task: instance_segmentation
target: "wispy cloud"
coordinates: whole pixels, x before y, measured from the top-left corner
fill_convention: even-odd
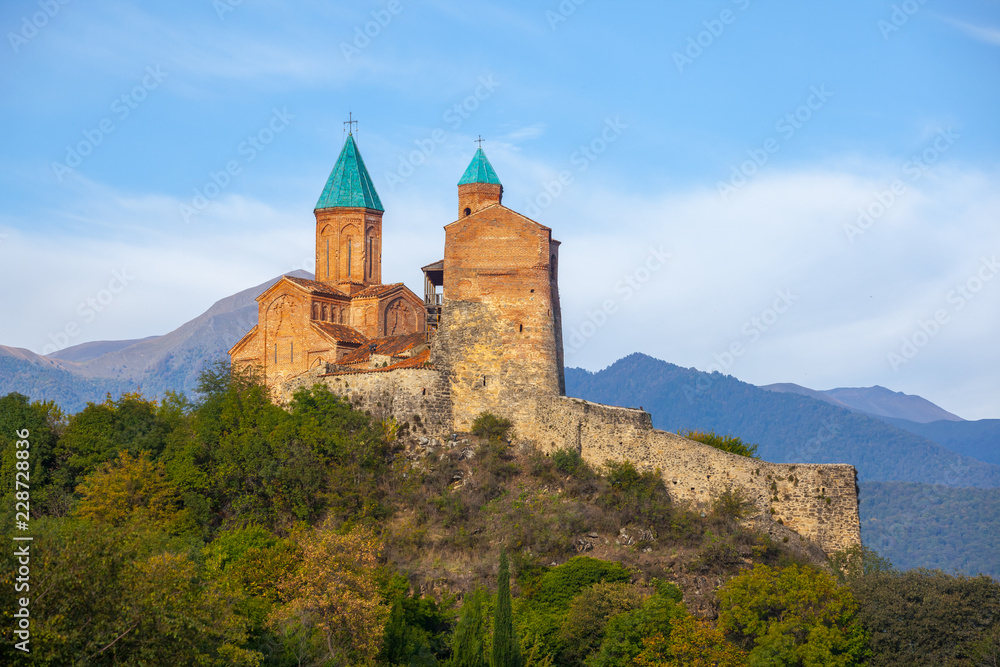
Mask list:
[[[971,37],[979,41],[996,46],[1000,46],[1000,28],[985,26],[974,25],[960,20],[945,16],[939,16],[940,19],[958,28]]]

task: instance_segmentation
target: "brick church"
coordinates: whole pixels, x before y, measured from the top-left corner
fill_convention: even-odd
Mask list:
[[[651,415],[641,409],[602,405],[565,396],[558,272],[559,242],[553,239],[550,229],[502,205],[503,185],[480,146],[458,183],[456,220],[445,225],[444,258],[425,266],[423,299],[400,283],[381,283],[382,205],[351,133],[316,204],[316,280],[285,276],[258,297],[258,322],[230,351],[233,365],[257,367],[278,400],[287,402],[298,388],[323,384],[358,407],[407,424],[431,446],[447,447],[458,432],[469,431],[476,416],[485,411],[511,419],[517,439],[549,452],[568,447],[597,467],[610,460],[631,459],[640,470],[659,470],[673,500],[704,508],[735,486],[743,489],[759,513],[752,520],[776,537],[793,531],[816,542],[827,554],[861,543],[855,468],[846,464],[776,464],[731,454],[653,427]]]
[[[423,299],[401,283],[381,283],[382,220],[384,209],[351,132],[315,206],[316,242],[315,280],[285,276],[258,297],[258,323],[229,351],[234,366],[255,366],[278,395],[286,382],[310,371],[310,376],[452,366],[475,394],[494,399],[501,393],[514,396],[539,391],[563,393],[562,347],[557,278],[558,241],[552,239],[550,229],[502,206],[503,186],[481,146],[476,152],[458,184],[458,219],[447,226],[444,259],[423,267],[425,287]],[[487,333],[465,321],[466,309],[442,320],[446,302],[467,302],[489,307],[492,343],[488,352],[481,341],[465,340],[450,333],[457,325],[468,333]],[[439,330],[448,342],[448,354],[432,345]],[[482,399],[474,401],[469,411],[485,409]]]

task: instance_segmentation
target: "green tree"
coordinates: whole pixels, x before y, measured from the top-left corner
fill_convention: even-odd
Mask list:
[[[486,603],[487,592],[482,588],[478,588],[467,596],[460,611],[458,622],[455,631],[452,649],[453,653],[448,667],[487,667],[486,634],[487,630]]]
[[[889,559],[882,556],[875,550],[859,544],[840,551],[832,555],[829,560],[831,566],[839,582],[843,583],[876,574],[897,572],[895,568]]]
[[[60,464],[54,480],[68,490],[74,489],[85,477],[104,463],[113,460],[124,450],[136,455],[142,451],[150,452],[152,459],[156,459],[166,444],[168,425],[159,417],[157,401],[145,398],[139,393],[125,393],[117,400],[112,400],[110,395],[101,404],[89,403],[85,409],[71,417],[65,432],[58,442],[57,453],[60,459]]]
[[[292,540],[276,536],[262,526],[248,526],[243,528],[221,531],[213,542],[201,549],[207,576],[232,598],[234,612],[246,620],[249,634],[247,646],[263,655],[267,664],[281,664],[279,659],[284,651],[283,644],[267,625],[268,618],[277,606],[288,601],[278,585],[293,573],[298,564],[300,556],[298,547]]]
[[[478,437],[486,438],[487,440],[501,442],[509,439],[513,423],[508,419],[500,417],[488,412],[482,412],[474,419],[471,431],[472,434]]]
[[[562,565],[549,569],[528,587],[528,594],[518,599],[518,620],[520,633],[527,638],[539,654],[555,658],[559,648],[558,634],[572,602],[580,593],[598,582],[628,582],[631,578],[630,572],[617,562],[601,560],[584,556],[576,556]]]
[[[494,619],[492,661],[492,667],[521,667],[522,663],[520,651],[520,645],[514,629],[510,592],[510,579],[508,561],[505,551],[501,551],[498,578],[498,588]]]
[[[447,660],[451,652],[450,642],[454,620],[452,609],[454,599],[446,596],[439,604],[433,597],[419,595],[416,591],[408,596],[409,583],[406,578],[397,574],[392,576],[387,584],[383,584],[383,595],[392,606],[385,633],[380,660],[385,663],[410,667],[421,667],[425,665],[438,665],[440,660]]]
[[[984,575],[976,577],[955,576],[936,570],[910,570],[904,572],[882,571],[852,579],[849,584],[859,605],[859,618],[871,637],[870,646],[873,653],[870,664],[875,667],[903,664],[915,666],[948,665],[973,665],[968,660],[974,646],[982,643],[992,627],[1000,623],[1000,583]]]
[[[176,486],[167,478],[163,465],[150,462],[148,452],[141,452],[135,457],[127,451],[122,451],[116,461],[104,464],[85,478],[76,490],[82,497],[76,508],[76,515],[120,527],[129,524],[145,524],[152,528],[177,534],[195,528],[192,520],[184,513]]]
[[[598,650],[605,636],[605,628],[612,617],[641,608],[643,601],[643,595],[635,586],[624,582],[600,582],[593,585],[575,597],[571,603],[558,633],[559,649],[556,664],[568,667],[582,666],[585,660]]]
[[[712,627],[706,622],[697,620],[685,614],[671,619],[669,632],[666,636],[658,633],[643,640],[643,649],[633,664],[639,667],[744,667],[748,664],[746,652],[728,642],[721,631]],[[776,667],[792,663],[776,661],[758,663]],[[819,667],[822,663],[811,663]]]
[[[119,527],[80,519],[39,519],[34,522],[31,563],[32,658],[39,664],[66,665],[174,664],[197,665],[259,665],[260,655],[246,647],[246,621],[233,612],[232,598],[202,572],[190,554],[191,543],[138,527]]]
[[[681,602],[681,592],[675,585],[663,582],[656,582],[656,593],[644,600],[641,608],[614,616],[609,619],[605,628],[604,638],[597,653],[586,661],[587,667],[629,667],[644,649],[643,642],[645,638],[657,635],[670,637],[671,619],[687,614]]]
[[[734,577],[719,592],[720,607],[719,626],[740,646],[749,650],[750,665],[778,665],[820,667],[845,667],[862,664],[866,654],[866,636],[857,616],[857,605],[849,589],[837,585],[833,576],[807,567],[792,566],[776,569],[757,564],[752,571]]]
[[[15,492],[26,487],[16,488],[15,481],[20,481],[30,489],[30,514],[35,517],[48,513],[63,515],[69,510],[72,494],[52,482],[52,475],[59,465],[57,446],[59,436],[65,427],[65,417],[54,402],[32,402],[22,394],[12,393],[0,398],[0,473],[4,486],[0,516],[0,532],[8,533],[12,529],[15,516]]]
[[[634,523],[647,527],[661,528],[669,526],[673,515],[670,498],[659,470],[638,471],[630,460],[606,461],[605,472],[608,488],[598,497],[597,502],[600,506],[619,513],[623,523]]]

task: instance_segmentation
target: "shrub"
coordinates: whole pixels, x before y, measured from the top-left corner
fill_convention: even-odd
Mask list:
[[[488,412],[482,412],[475,419],[472,426],[472,435],[479,437],[484,438],[490,441],[504,441],[509,440],[511,436],[510,432],[513,426],[512,422],[508,419],[500,417]]]
[[[713,511],[717,516],[728,519],[738,520],[750,515],[754,509],[754,505],[747,496],[744,490],[739,487],[733,488],[729,486],[713,503]]]
[[[564,474],[573,476],[582,479],[588,479],[593,478],[595,474],[588,464],[584,461],[580,452],[573,449],[566,448],[555,451],[552,457],[553,464],[557,471]]]
[[[719,570],[740,562],[740,553],[730,538],[715,536],[709,530],[706,534],[707,541],[701,549],[698,557],[691,566],[696,571],[702,571]]]
[[[745,443],[739,438],[729,435],[718,435],[713,431],[706,432],[694,430],[679,431],[679,433],[682,437],[702,443],[727,452],[756,459],[761,458],[755,455],[759,446],[755,444]]]
[[[602,507],[619,513],[623,523],[633,522],[647,526],[661,528],[670,526],[673,514],[669,496],[659,471],[647,471],[640,473],[630,461],[615,462],[610,461],[605,463],[608,488],[598,497],[597,504]]]

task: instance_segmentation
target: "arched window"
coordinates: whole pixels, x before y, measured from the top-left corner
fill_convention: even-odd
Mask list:
[[[464,210],[464,215],[467,216],[471,215],[471,208],[467,207]]]
[[[374,267],[374,240],[370,229],[366,236],[365,269],[365,278],[369,280],[373,279]]]

